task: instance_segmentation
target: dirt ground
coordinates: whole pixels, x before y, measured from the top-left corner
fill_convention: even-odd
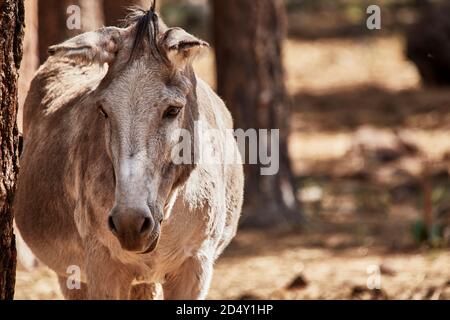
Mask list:
[[[299,186],[298,197],[302,200],[309,223],[300,229],[262,232],[241,231],[217,263],[209,299],[450,299],[450,260],[448,223],[450,219],[450,186],[448,170],[450,162],[450,90],[423,90],[415,67],[403,58],[403,38],[391,36],[383,38],[357,39],[327,39],[311,41],[287,41],[285,59],[288,89],[292,97],[293,114],[290,151]],[[56,279],[49,269],[41,266],[30,272],[19,267],[17,276],[16,299],[61,299]],[[210,55],[198,61],[197,69],[201,76],[214,85],[213,61]],[[425,243],[423,234],[424,224],[437,231],[431,235],[432,241]],[[380,289],[369,290],[374,285]]]

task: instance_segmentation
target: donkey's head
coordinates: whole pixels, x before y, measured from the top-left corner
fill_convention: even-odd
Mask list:
[[[108,27],[86,33],[50,48],[50,53],[84,63],[108,64],[108,71],[100,84],[91,95],[94,100],[92,104],[98,112],[99,126],[104,126],[106,149],[114,169],[115,179],[115,203],[109,214],[108,223],[110,229],[125,250],[142,253],[151,252],[155,248],[160,235],[161,223],[165,219],[166,209],[172,202],[177,189],[187,178],[193,167],[189,165],[175,165],[171,158],[171,151],[180,139],[180,129],[186,129],[192,133],[198,110],[195,91],[195,76],[192,70],[191,61],[207,44],[179,28],[167,28],[153,10],[147,11],[139,10],[129,17],[127,28]]]

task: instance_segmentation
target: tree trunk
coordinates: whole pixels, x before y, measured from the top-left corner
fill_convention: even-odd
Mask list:
[[[138,6],[144,9],[149,9],[151,1],[149,0],[104,0],[104,12],[106,25],[111,26],[115,26],[120,25],[122,20],[125,18],[128,13],[127,8],[134,6]]]
[[[296,195],[287,149],[289,111],[284,80],[284,72],[282,64],[282,46],[285,38],[286,16],[283,0],[212,0],[217,71],[218,91],[231,110],[235,121],[235,128],[250,129],[280,129],[279,155],[280,154],[278,175],[264,176],[260,174],[261,165],[245,165],[246,189],[242,226],[255,227],[270,227],[284,225],[295,225],[303,222],[300,207]]]
[[[12,205],[18,168],[18,129],[17,125],[18,95],[18,70],[21,62],[24,19],[24,0],[0,0],[0,30],[1,34],[0,49],[0,85],[1,89],[0,106],[0,150],[1,154],[0,179],[0,300],[13,299],[15,282],[16,258],[15,240],[13,232],[13,216]]]
[[[23,56],[21,64],[21,68],[19,71],[19,106],[18,121],[19,131],[22,132],[22,108],[33,76],[39,65],[38,42],[38,0],[25,0],[25,33],[23,45]]]
[[[423,0],[418,8],[420,15],[419,20],[408,29],[406,36],[407,45],[406,48],[407,57],[416,65],[424,84],[431,87],[447,87],[450,83],[450,44],[448,40],[450,37],[450,22],[449,18],[450,10],[450,4],[443,2],[441,4]]]
[[[38,8],[39,26],[39,50],[40,62],[42,63],[48,58],[48,47],[68,39],[81,33],[97,29],[103,26],[104,22],[103,13],[103,0],[40,0]],[[67,22],[73,13],[67,10],[72,5],[79,6],[81,22],[80,28],[70,29]]]

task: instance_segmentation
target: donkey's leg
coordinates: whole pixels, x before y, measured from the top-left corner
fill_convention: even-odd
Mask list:
[[[206,298],[210,286],[213,270],[213,263],[211,260],[204,257],[199,258],[197,257],[191,257],[183,263],[181,267],[174,273],[167,275],[163,288],[164,299],[169,300],[202,300]]]
[[[86,300],[88,296],[87,293],[87,288],[86,284],[82,283],[80,283],[80,289],[70,289],[67,282],[69,278],[58,276],[58,279],[61,291],[63,295],[66,300]]]
[[[133,277],[127,268],[111,257],[108,250],[105,247],[99,246],[91,247],[87,250],[86,265],[86,270],[88,293],[88,298],[95,300],[110,300],[129,299],[130,295],[130,290]]]

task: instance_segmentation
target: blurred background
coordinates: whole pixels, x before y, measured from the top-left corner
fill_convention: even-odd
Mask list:
[[[246,198],[241,227],[236,238],[217,263],[209,299],[450,299],[450,89],[450,6],[447,1],[415,0],[159,0],[158,8],[167,25],[181,27],[213,44],[211,51],[194,63],[197,74],[215,88],[230,108],[238,128],[281,129],[281,162],[279,175],[264,177],[259,175],[259,166],[246,166]],[[126,13],[124,7],[135,4],[149,6],[146,0],[26,0],[25,53],[21,71],[20,98],[22,103],[35,70],[47,57],[47,47],[82,32],[106,25],[119,24]],[[16,299],[61,299],[56,277],[43,265],[26,256],[18,247],[23,258],[17,274]],[[74,3],[81,8],[81,30],[67,30],[67,8]],[[368,5],[381,7],[381,30],[369,30],[366,25]]]

